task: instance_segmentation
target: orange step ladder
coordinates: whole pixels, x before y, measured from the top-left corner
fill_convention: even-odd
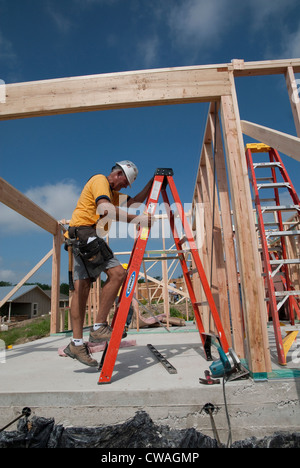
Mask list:
[[[228,353],[229,347],[217,309],[208,283],[190,227],[187,221],[173,178],[173,170],[168,168],[159,168],[156,171],[148,200],[146,206],[146,213],[154,215],[160,194],[162,195],[170,224],[180,262],[194,312],[196,322],[207,360],[211,360],[210,348],[211,344],[211,336],[205,332],[199,310],[190,275],[182,249],[182,244],[188,240],[191,253],[201,281],[202,285],[215,325],[217,332],[217,338],[224,352]],[[113,330],[110,340],[106,344],[99,367],[100,373],[98,384],[110,383],[125,326],[126,320],[141,266],[145,250],[151,229],[143,227],[139,229],[128,264],[127,277],[122,287],[117,307],[111,325]],[[171,209],[167,191],[166,191],[168,185],[169,187],[178,211],[185,235],[182,239],[179,239],[176,227],[174,214]]]
[[[294,288],[290,278],[289,265],[300,265],[300,258],[289,258],[287,250],[286,240],[287,236],[300,236],[299,226],[300,214],[300,201],[291,180],[277,151],[269,146],[261,143],[246,144],[246,158],[254,194],[254,201],[256,209],[262,253],[262,260],[268,306],[273,323],[279,365],[286,365],[286,357],[288,349],[281,334],[281,324],[279,318],[280,310],[285,303],[288,307],[288,316],[291,326],[295,325],[294,311],[299,317],[299,307],[300,291]],[[296,220],[292,228],[284,229],[283,212],[293,212]],[[275,283],[276,274],[284,278],[281,291],[276,290]],[[267,161],[262,161],[259,153],[268,153]],[[276,256],[271,251],[276,240]],[[260,196],[260,193],[265,190],[268,197]],[[286,203],[287,194],[291,201],[291,205]],[[256,176],[258,169],[264,177]],[[266,219],[270,214],[274,214],[272,219]],[[257,152],[259,154],[254,161],[254,156]]]

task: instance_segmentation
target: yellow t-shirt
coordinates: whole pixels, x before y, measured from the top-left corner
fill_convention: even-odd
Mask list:
[[[101,174],[97,174],[90,178],[84,187],[78,201],[70,222],[69,226],[90,226],[96,224],[99,219],[99,215],[96,211],[98,201],[103,198],[111,202],[114,206],[118,206],[128,200],[128,196],[116,191],[111,190],[107,177]]]

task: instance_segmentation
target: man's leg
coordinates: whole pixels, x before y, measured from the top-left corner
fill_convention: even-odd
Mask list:
[[[99,310],[96,319],[96,323],[104,323],[107,319],[108,315],[118,293],[119,289],[122,285],[126,277],[126,272],[122,266],[120,265],[106,270],[107,277],[108,277],[101,291],[101,297]]]
[[[90,289],[90,279],[88,278],[86,279],[80,279],[75,281],[74,284],[75,289],[72,295],[71,309],[70,311],[73,334],[73,339],[83,339],[83,327],[86,310],[86,305]]]
[[[90,288],[90,279],[79,279],[74,282],[75,289],[72,296],[71,310],[70,311],[73,334],[73,339],[69,345],[65,348],[64,352],[70,357],[79,361],[83,364],[93,367],[98,366],[98,362],[94,359],[91,358],[89,351],[85,343],[83,343],[83,327],[86,309],[86,305]]]
[[[126,277],[126,272],[122,266],[123,265],[119,265],[114,267],[106,269],[106,273],[108,277],[106,282],[103,287],[101,292],[100,305],[98,313],[96,318],[96,322],[90,331],[89,342],[99,343],[104,341],[108,341],[111,337],[112,331],[111,327],[107,323],[107,318],[113,304],[120,288]],[[123,338],[127,335],[125,332]]]

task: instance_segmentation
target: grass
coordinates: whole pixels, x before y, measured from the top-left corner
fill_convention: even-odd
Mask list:
[[[9,346],[35,340],[50,335],[50,316],[44,316],[46,317],[41,317],[31,322],[26,321],[23,326],[21,322],[15,327],[10,328],[8,331],[4,331],[0,332],[0,340],[4,340],[6,347]]]
[[[15,326],[11,327],[8,331],[4,331],[0,332],[0,340],[4,341],[6,347],[9,346],[20,344],[42,338],[50,335],[50,315],[42,317],[40,317],[30,321],[20,322]],[[170,316],[173,317],[185,318],[185,310],[184,312],[177,309],[176,306],[170,306]],[[190,321],[193,317],[192,310],[189,315]],[[67,322],[65,328],[67,331]]]

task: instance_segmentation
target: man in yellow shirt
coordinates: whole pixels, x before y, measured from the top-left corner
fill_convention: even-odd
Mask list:
[[[126,272],[102,238],[108,231],[112,220],[131,222],[150,227],[152,223],[151,215],[146,214],[140,215],[130,214],[119,206],[121,205],[127,208],[135,204],[142,204],[148,196],[152,185],[152,178],[146,185],[142,191],[132,198],[118,192],[132,185],[138,174],[137,166],[129,160],[117,162],[107,177],[101,174],[91,177],[84,187],[72,216],[69,227],[69,235],[70,241],[73,245],[74,259],[74,289],[70,311],[73,334],[73,339],[63,352],[69,356],[88,366],[97,366],[98,362],[91,357],[87,346],[83,341],[83,326],[87,301],[91,283],[104,271],[107,275],[107,280],[102,289],[100,305],[95,324],[91,327],[89,341],[97,343],[110,340],[112,330],[107,321],[107,317],[117,295],[119,289],[126,277]]]

